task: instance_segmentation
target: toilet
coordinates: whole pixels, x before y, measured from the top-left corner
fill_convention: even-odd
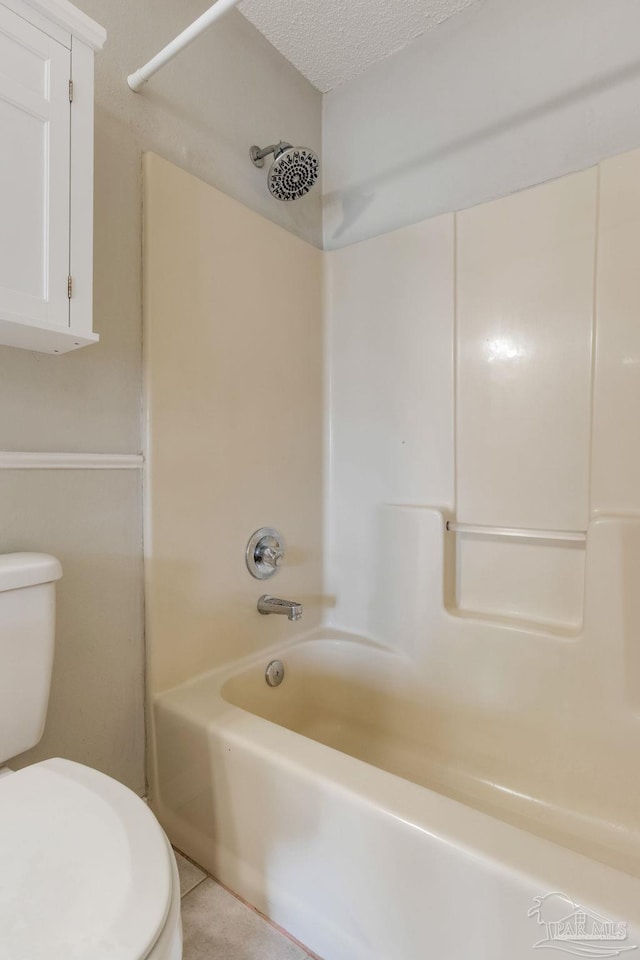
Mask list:
[[[63,759],[40,761],[15,772],[2,765],[40,741],[45,725],[54,651],[55,583],[63,573],[58,559],[47,555],[20,553],[0,556],[0,960],[182,960],[179,882],[175,858],[162,828],[143,800],[116,780],[81,764]]]

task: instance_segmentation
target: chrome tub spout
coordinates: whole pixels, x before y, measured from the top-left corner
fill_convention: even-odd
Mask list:
[[[267,595],[264,595],[259,598],[257,606],[258,612],[263,615],[272,614],[286,615],[290,621],[296,621],[301,619],[303,612],[303,608],[302,604],[296,602],[278,598]]]

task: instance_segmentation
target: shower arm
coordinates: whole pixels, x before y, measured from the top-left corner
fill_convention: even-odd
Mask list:
[[[156,73],[179,53],[194,41],[212,24],[237,4],[239,0],[218,0],[214,4],[143,66],[128,76],[127,82],[132,92],[139,92],[145,83]]]
[[[272,144],[264,148],[260,148],[254,145],[250,149],[250,157],[255,166],[260,168],[264,166],[264,158],[273,153],[275,157],[284,150],[291,147],[291,144],[281,140],[280,143]]]

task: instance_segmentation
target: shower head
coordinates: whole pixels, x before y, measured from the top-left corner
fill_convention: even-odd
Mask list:
[[[317,155],[310,149],[303,147],[295,147],[281,140],[278,144],[271,145],[262,149],[253,145],[250,150],[250,157],[255,166],[260,167],[264,166],[264,157],[273,152],[274,160],[268,172],[268,186],[271,193],[275,198],[284,201],[295,200],[305,195],[316,182],[319,172],[319,163]]]

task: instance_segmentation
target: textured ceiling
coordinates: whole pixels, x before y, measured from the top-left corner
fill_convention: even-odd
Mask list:
[[[478,0],[241,0],[239,9],[292,64],[320,90],[324,92],[362,73],[367,67],[400,49],[421,34],[433,28]]]

